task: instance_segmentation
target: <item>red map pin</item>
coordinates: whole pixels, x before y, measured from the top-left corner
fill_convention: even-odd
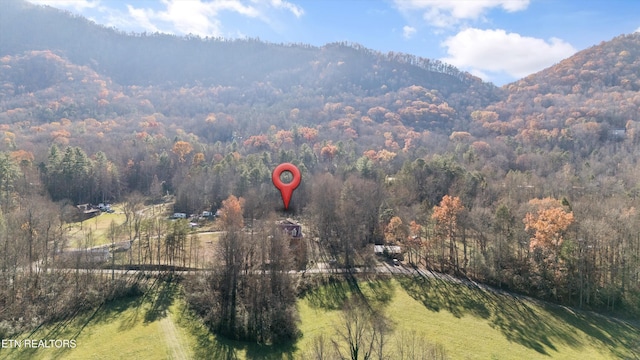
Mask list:
[[[294,165],[290,163],[282,163],[275,168],[272,174],[272,180],[276,188],[280,191],[283,201],[285,209],[286,211],[288,209],[291,198],[293,192],[299,185],[301,181],[301,175],[299,169]],[[280,178],[281,174],[286,171],[291,173],[293,177],[292,181],[289,183],[283,183]]]

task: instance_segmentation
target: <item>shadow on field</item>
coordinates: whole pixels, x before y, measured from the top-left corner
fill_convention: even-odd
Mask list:
[[[365,281],[359,281],[355,276],[346,276],[343,278],[329,278],[325,283],[306,294],[305,297],[308,300],[310,307],[328,310],[341,310],[344,306],[345,302],[352,296],[356,296],[359,298],[371,308],[378,308],[387,305],[393,298],[394,287],[388,278],[381,278],[369,279]]]
[[[249,360],[257,359],[277,360],[294,359],[294,352],[297,350],[294,343],[275,346],[261,345],[255,343],[232,340],[214,334],[209,329],[195,314],[183,307],[179,318],[180,324],[183,329],[196,339],[196,342],[192,349],[195,359],[228,360],[233,360],[241,358],[240,354],[244,352],[243,358]]]
[[[245,352],[244,358],[248,360],[258,359],[273,360],[285,360],[294,359],[295,346],[291,345],[287,346],[271,346],[228,340],[224,338],[220,337],[213,338],[210,333],[201,333],[197,338],[197,344],[194,350],[194,359],[200,359],[223,360],[235,360],[240,358],[239,353],[243,351]]]
[[[210,359],[233,360],[238,359],[237,351],[239,347],[222,339],[214,339],[210,333],[201,331],[199,334],[195,334],[197,339],[197,344],[194,350],[194,357],[198,359]]]
[[[263,346],[256,344],[252,344],[246,348],[246,359],[251,360],[257,360],[261,359],[270,360],[293,360],[296,347],[292,344],[287,344],[276,346]]]
[[[577,311],[564,307],[550,304],[544,304],[544,310],[569,326],[579,329],[601,346],[608,348],[615,357],[620,358],[629,358],[629,354],[623,351],[622,349],[630,350],[634,355],[633,359],[640,359],[640,328],[635,328],[630,324],[623,321],[607,317],[596,313]]]
[[[101,324],[113,321],[120,317],[123,312],[132,307],[138,307],[140,295],[130,296],[126,296],[101,304],[96,308],[89,311],[84,311],[80,310],[73,314],[71,314],[63,320],[58,321],[45,333],[41,334],[37,333],[48,324],[42,324],[31,332],[23,337],[23,339],[58,339],[77,340],[80,335],[87,332],[87,327],[91,324]],[[36,356],[38,352],[42,352],[43,348],[30,348],[25,346],[14,352],[7,358],[16,359],[30,359]],[[53,348],[48,351],[48,358],[53,359],[64,359],[75,349],[67,347],[62,348]],[[4,359],[6,358],[0,355],[0,358]]]
[[[632,349],[640,332],[629,324],[592,313],[578,312],[565,307],[541,302],[507,293],[489,290],[469,282],[445,279],[438,276],[406,276],[397,278],[402,287],[410,296],[419,301],[428,309],[437,312],[445,309],[458,318],[469,315],[484,319],[494,328],[498,329],[507,339],[532,349],[541,354],[552,356],[557,349],[556,344],[561,344],[575,348],[585,347],[585,336],[577,336],[583,332],[588,338],[590,345],[597,344],[608,349],[613,354],[619,357],[629,356],[622,349]]]
[[[167,279],[161,280],[156,280],[152,289],[150,289],[147,293],[151,298],[151,307],[145,311],[144,320],[146,324],[166,317],[169,309],[173,303],[179,291],[178,285],[176,281],[172,281],[172,277],[168,277]],[[142,298],[141,302],[145,300]]]
[[[373,280],[368,280],[364,291],[366,296],[368,300],[374,308],[385,306],[391,302],[393,298],[394,292],[394,286],[391,281],[387,278],[378,278]]]
[[[317,308],[329,310],[337,310],[342,309],[343,305],[348,298],[351,291],[348,283],[342,280],[331,278],[329,278],[326,283],[309,292],[306,297],[313,308]]]

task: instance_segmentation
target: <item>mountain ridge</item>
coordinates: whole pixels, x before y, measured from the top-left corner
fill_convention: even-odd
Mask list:
[[[581,51],[553,66],[503,87],[508,96],[490,105],[473,117],[472,127],[476,135],[516,136],[526,144],[534,146],[559,146],[567,150],[577,150],[586,155],[594,150],[599,141],[628,139],[632,143],[637,143],[640,117],[637,110],[640,105],[640,32],[620,36]]]
[[[122,85],[145,85],[171,82],[180,85],[198,84],[215,85],[245,84],[258,81],[275,81],[283,70],[293,73],[314,71],[321,64],[312,64],[328,55],[335,57],[338,62],[349,56],[359,61],[359,64],[347,64],[350,71],[362,72],[377,67],[379,72],[411,69],[420,76],[414,76],[417,85],[426,86],[428,79],[438,83],[455,80],[465,83],[483,83],[480,79],[437,60],[426,59],[406,54],[391,53],[384,55],[355,44],[339,43],[327,44],[321,47],[295,44],[272,44],[253,39],[227,40],[191,36],[181,37],[164,34],[127,34],[98,25],[80,17],[52,8],[35,6],[19,0],[13,0],[6,8],[0,24],[2,32],[11,35],[0,38],[1,55],[8,55],[30,50],[51,50],[62,51],[65,57],[78,65],[88,65]],[[366,80],[361,73],[354,83],[371,88],[391,84],[382,84],[371,75]],[[405,69],[386,69],[386,62]],[[330,66],[331,61],[320,61],[323,66]]]

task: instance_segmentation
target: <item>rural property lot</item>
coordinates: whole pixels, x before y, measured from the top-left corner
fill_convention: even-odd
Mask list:
[[[80,314],[72,319],[42,327],[29,334],[22,334],[20,338],[55,339],[75,339],[78,347],[72,349],[0,349],[0,359],[119,359],[124,357],[141,359],[262,358],[308,358],[320,334],[328,339],[335,338],[344,319],[341,307],[354,294],[364,297],[370,306],[391,319],[392,328],[388,338],[388,351],[390,355],[397,351],[403,338],[417,338],[442,347],[450,358],[481,359],[491,358],[504,359],[520,358],[533,359],[601,359],[632,358],[640,346],[640,331],[637,326],[601,315],[550,304],[445,275],[382,262],[373,268],[350,271],[319,261],[307,271],[290,273],[299,278],[333,279],[298,300],[302,337],[288,346],[273,347],[227,340],[214,335],[187,309],[177,277],[195,276],[198,272],[177,272],[172,281],[157,271],[148,272],[150,285],[146,293],[104,304],[94,312]],[[203,260],[214,258],[214,244],[219,240],[220,232],[204,229],[194,233]],[[105,236],[106,223],[121,220],[117,214],[103,214],[82,224],[83,233],[93,226],[96,235]],[[140,276],[141,272],[134,270],[116,270],[117,277]],[[111,269],[93,270],[108,277]],[[346,282],[353,274],[359,281]],[[74,231],[79,232],[80,225],[74,225]],[[467,343],[477,344],[471,350]]]
[[[343,281],[331,282],[309,293],[298,302],[303,336],[290,347],[275,347],[225,340],[212,335],[186,308],[177,284],[158,281],[147,294],[106,304],[95,312],[81,315],[69,321],[42,328],[27,336],[31,338],[76,338],[78,348],[65,350],[43,349],[35,351],[19,350],[1,351],[0,359],[169,359],[234,358],[259,359],[266,358],[307,358],[318,335],[335,336],[343,320],[341,306],[350,295],[358,292],[374,307],[381,310],[392,322],[393,329],[388,341],[389,351],[395,351],[401,338],[416,335],[424,337],[429,343],[442,345],[450,359],[495,359],[602,359],[633,358],[634,350],[640,346],[640,329],[624,322],[589,312],[582,312],[525,298],[490,291],[440,277],[404,275],[399,274],[394,278],[384,277],[355,284]],[[476,344],[471,350],[466,344],[471,342]]]

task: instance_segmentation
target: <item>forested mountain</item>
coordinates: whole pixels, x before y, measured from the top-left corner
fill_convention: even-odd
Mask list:
[[[326,95],[333,95],[343,91],[356,91],[364,95],[375,95],[412,85],[435,89],[446,95],[467,91],[471,87],[487,100],[495,89],[474,77],[440,61],[420,58],[405,54],[381,54],[354,44],[336,43],[319,48],[300,44],[268,44],[255,39],[229,41],[215,38],[181,37],[158,34],[127,34],[95,25],[85,19],[54,9],[35,6],[16,0],[11,0],[4,5],[0,30],[5,34],[0,39],[1,55],[10,55],[33,50],[53,50],[77,65],[87,65],[103,75],[122,85],[163,85],[168,83],[177,86],[197,85],[244,86],[259,82],[268,83],[286,93],[301,84],[309,88],[321,88]]]
[[[490,134],[514,136],[524,144],[535,146],[560,147],[566,150],[580,152],[583,156],[587,155],[607,139],[626,139],[635,144],[638,140],[638,129],[640,98],[640,33],[628,34],[582,51],[552,67],[504,87],[509,94],[505,99],[487,107],[485,111],[477,112],[474,117],[474,133],[481,136]]]
[[[295,123],[315,126],[328,120],[319,114],[328,103],[344,104],[364,114],[379,104],[374,120],[381,123],[385,115],[400,115],[399,121],[419,130],[440,129],[447,133],[456,128],[465,128],[469,118],[469,109],[485,106],[501,97],[501,90],[443,62],[397,53],[381,54],[354,44],[335,43],[319,48],[296,44],[281,45],[264,43],[257,40],[235,40],[188,38],[156,34],[126,34],[96,25],[86,20],[51,8],[35,6],[21,1],[13,0],[7,3],[2,14],[0,48],[5,62],[3,74],[5,109],[23,108],[24,94],[59,94],[61,89],[76,89],[82,98],[89,94],[83,90],[89,81],[102,87],[93,109],[79,113],[68,111],[67,106],[52,105],[56,111],[42,110],[34,114],[36,122],[45,123],[63,117],[72,120],[83,120],[88,117],[124,116],[140,106],[126,100],[130,97],[145,98],[150,106],[135,111],[149,114],[160,113],[165,116],[195,117],[223,111],[233,103],[234,111],[260,112],[263,119],[255,130],[264,130],[275,122],[284,120],[279,112],[298,108],[302,111]],[[232,131],[223,131],[218,136],[208,136],[209,140],[229,140]],[[84,76],[68,74],[75,71],[93,71],[90,81]],[[245,124],[239,124],[233,130],[246,129]],[[72,104],[75,109],[88,108]],[[290,127],[286,122],[280,127]]]
[[[273,219],[279,195],[271,184],[271,170],[282,161],[299,166],[304,180],[293,196],[292,214],[309,224],[305,231],[346,268],[371,263],[370,244],[402,245],[409,263],[462,276],[559,303],[640,315],[640,169],[638,162],[640,87],[640,34],[625,35],[585,50],[541,72],[499,88],[441,62],[403,54],[382,54],[354,44],[330,44],[318,48],[299,44],[269,44],[256,40],[207,39],[151,34],[125,34],[54,9],[5,0],[0,17],[0,225],[0,246],[5,249],[0,264],[3,282],[14,287],[4,298],[17,301],[0,318],[23,311],[17,299],[34,299],[30,292],[55,293],[20,270],[35,259],[49,259],[52,244],[66,243],[61,210],[72,204],[127,201],[141,194],[151,202],[171,194],[175,211],[197,213],[229,204],[248,221]],[[179,255],[160,251],[175,247],[176,235],[158,225],[145,246],[157,241],[157,264]],[[224,308],[226,316],[235,316],[236,307]],[[229,334],[245,333],[240,329],[224,329]]]

